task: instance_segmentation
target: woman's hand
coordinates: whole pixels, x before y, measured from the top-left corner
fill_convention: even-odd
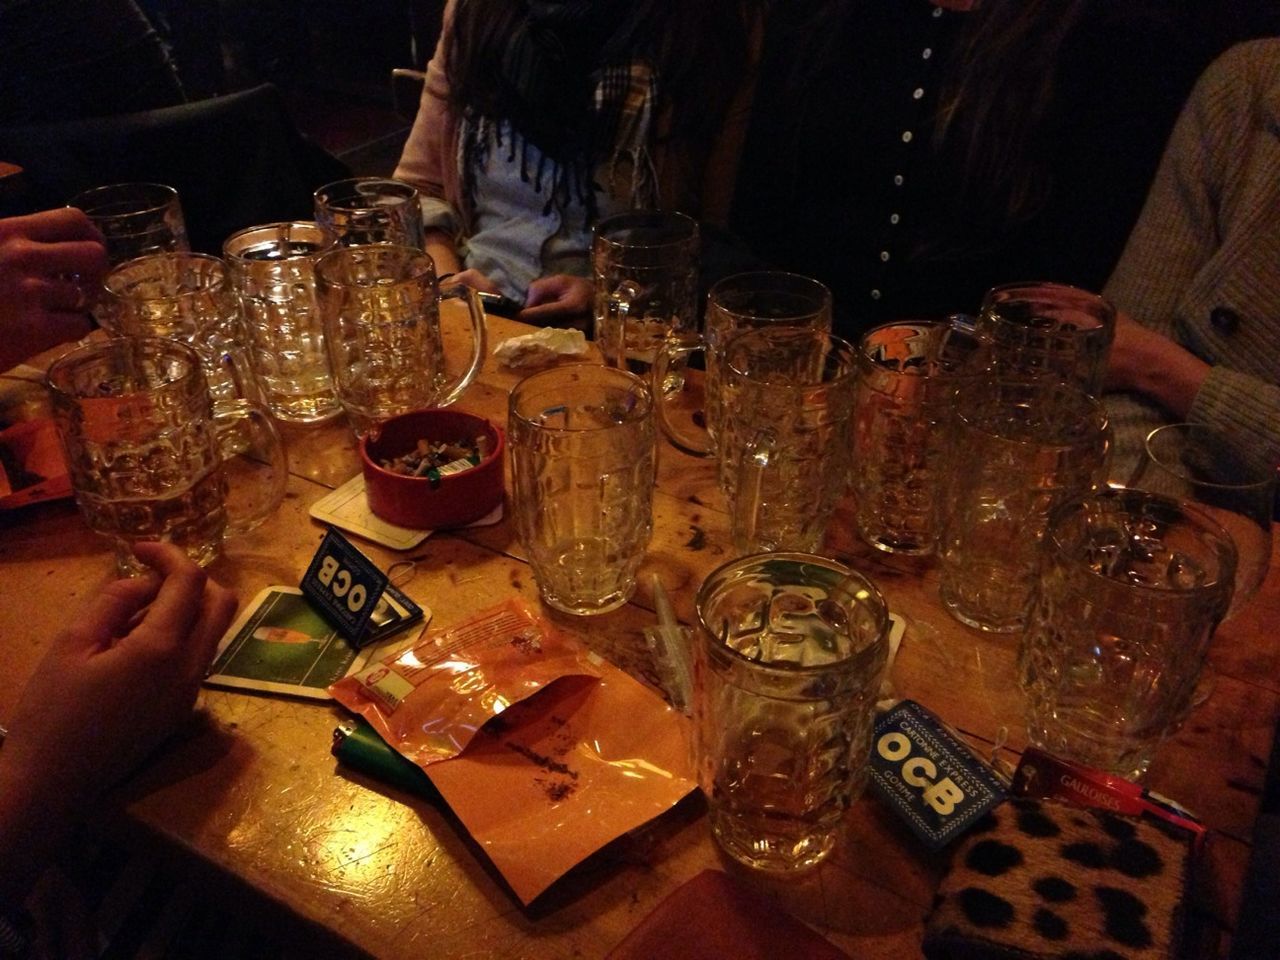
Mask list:
[[[150,577],[115,581],[103,590],[51,641],[9,720],[9,735],[0,751],[0,874],[0,897],[19,899],[46,864],[52,850],[101,792],[127,775],[189,716],[214,650],[236,611],[235,595],[214,582],[178,548],[168,544],[137,543],[135,554],[156,572]]]
[[[1209,365],[1169,338],[1144,326],[1127,313],[1119,312],[1104,387],[1105,391],[1122,391],[1136,393],[1153,400],[1179,419],[1185,419],[1210,369]]]
[[[591,317],[593,305],[594,291],[592,282],[586,278],[563,274],[555,274],[536,279],[529,286],[524,309],[516,316],[517,320],[530,324],[566,326],[575,325]]]

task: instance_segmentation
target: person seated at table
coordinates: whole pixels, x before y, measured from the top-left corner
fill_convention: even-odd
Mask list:
[[[156,572],[152,577],[117,580],[100,592],[53,638],[8,720],[8,735],[0,749],[0,949],[0,956],[21,956],[20,946],[33,935],[23,904],[80,819],[91,811],[103,791],[130,773],[189,717],[203,676],[236,609],[236,598],[171,544],[138,543],[134,552]]]
[[[1213,425],[1236,438],[1236,445],[1274,468],[1280,459],[1280,38],[1236,45],[1211,65],[1197,84],[1176,125],[1141,215],[1104,293],[1120,311],[1108,372],[1108,407],[1117,432],[1117,458],[1135,462],[1147,432],[1163,423],[1188,421]]]
[[[0,218],[0,371],[6,370],[23,360],[50,347],[82,337],[92,329],[87,309],[107,269],[107,257],[101,234],[82,211],[72,208],[60,208],[23,216]]]
[[[500,293],[524,305],[519,320],[540,324],[580,321],[590,313],[592,300],[588,258],[592,225],[605,216],[635,208],[677,209],[698,218],[723,219],[745,117],[746,81],[758,0],[648,0],[636,4],[613,0],[449,0],[441,38],[429,65],[420,107],[394,176],[422,189],[430,252],[439,272],[486,292]]]
[[[729,224],[756,254],[778,267],[815,277],[833,289],[837,331],[853,339],[878,322],[976,311],[985,290],[1002,282],[1048,280],[1099,290],[1111,272],[1141,207],[1173,122],[1202,67],[1233,40],[1280,30],[1280,15],[1274,5],[1168,3],[1143,0],[907,0],[890,4],[852,0],[801,0],[773,5],[767,21],[754,101]]]

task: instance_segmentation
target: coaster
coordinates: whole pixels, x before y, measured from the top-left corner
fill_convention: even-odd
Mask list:
[[[365,494],[365,481],[362,473],[357,475],[312,505],[309,512],[312,517],[368,540],[398,550],[408,550],[424,542],[434,531],[405,528],[387,522],[376,516],[369,508]],[[498,523],[504,517],[502,504],[469,527],[488,526]]]

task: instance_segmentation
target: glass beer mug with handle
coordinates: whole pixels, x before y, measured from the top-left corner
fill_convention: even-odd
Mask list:
[[[658,418],[664,433],[677,448],[694,455],[715,458],[721,418],[720,412],[723,355],[726,344],[739,332],[764,327],[791,327],[830,332],[832,321],[830,291],[818,281],[796,274],[774,271],[759,271],[733,275],[717,281],[708,293],[703,333],[669,337],[659,348],[653,373]],[[677,426],[672,415],[672,398],[659,388],[689,355],[700,350],[705,353],[705,373],[703,395],[705,431],[690,432]]]
[[[143,256],[118,265],[107,273],[96,314],[104,327],[115,336],[162,337],[186,343],[197,351],[203,361],[209,388],[215,402],[245,399],[256,403],[262,399],[261,389],[249,361],[239,304],[224,262],[216,257],[201,253],[165,252]]]
[[[212,401],[200,357],[191,346],[168,339],[123,337],[85,345],[60,357],[47,372],[54,418],[64,450],[77,503],[91,529],[112,541],[120,573],[133,576],[146,570],[133,555],[132,544],[144,540],[172,541],[202,566],[214,560],[225,538],[252,530],[277,509],[288,478],[283,448],[271,417],[262,405],[243,400]]]
[[[668,336],[696,330],[699,233],[697,221],[681,213],[632,212],[603,219],[594,228],[592,246],[595,336],[607,365],[622,368],[646,378],[650,375],[657,351]],[[664,392],[665,384],[658,384],[658,393]]]
[[[721,484],[731,509],[734,549],[743,554],[764,550],[819,550],[835,506],[847,487],[857,364],[853,346],[840,338],[812,330],[779,327],[746,331],[729,342],[725,357],[719,468]]]
[[[162,252],[188,252],[190,248],[183,212],[177,190],[166,185],[153,183],[119,183],[87,190],[68,201],[68,206],[81,209],[102,233],[109,263],[113,266],[146,254]]]
[[[802,553],[764,553],[728,562],[709,575],[697,594],[693,709],[700,785],[706,793],[713,836],[726,853],[747,866],[779,872],[798,871],[818,864],[835,847],[847,810],[867,783],[876,698],[888,657],[889,616],[883,596],[871,581],[833,560]]]
[[[364,435],[376,424],[392,416],[420,408],[450,405],[471,385],[486,354],[485,316],[475,290],[462,284],[443,294],[439,291],[432,257],[418,249],[386,244],[336,248],[320,257],[315,264],[316,287],[335,392],[357,434]],[[440,301],[454,297],[465,299],[469,310],[473,347],[469,362],[459,377],[447,378],[439,315]]]

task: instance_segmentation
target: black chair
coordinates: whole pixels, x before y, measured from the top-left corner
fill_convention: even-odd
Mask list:
[[[349,167],[298,132],[279,89],[268,84],[237,93],[145,112],[46,125],[0,128],[0,158],[24,167],[22,190],[2,213],[21,213],[62,205],[82,190],[117,182],[161,182],[179,191],[193,249],[218,254],[226,237],[245,226],[288,219],[313,219],[312,192],[325,183],[350,176]]]

